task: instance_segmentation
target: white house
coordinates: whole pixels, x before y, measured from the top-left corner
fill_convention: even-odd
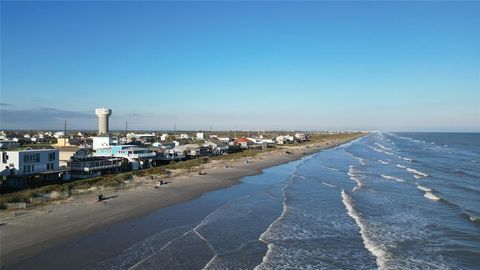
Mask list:
[[[196,133],[196,139],[199,140],[204,140],[204,133],[200,132],[198,133]]]
[[[169,135],[167,134],[163,134],[160,136],[160,140],[162,141],[166,141]]]
[[[0,174],[3,176],[16,176],[31,175],[39,173],[54,172],[59,170],[59,149],[41,149],[35,150],[28,148],[24,150],[14,151],[1,151],[0,163],[1,165]]]
[[[113,143],[113,141],[111,137],[109,136],[95,136],[97,137],[92,137],[93,143],[93,150],[100,149],[98,148],[103,148],[111,146]]]

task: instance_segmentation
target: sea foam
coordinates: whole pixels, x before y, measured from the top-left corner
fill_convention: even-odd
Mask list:
[[[410,167],[406,168],[406,170],[419,176],[428,177],[429,175],[425,173],[412,168],[408,168]]]
[[[377,266],[378,264],[378,269],[386,269],[385,262],[387,254],[384,250],[374,244],[373,240],[372,242],[367,235],[367,231],[365,223],[361,217],[354,208],[351,198],[343,189],[341,190],[342,201],[345,206],[347,210],[348,215],[353,218],[355,222],[360,229],[360,234],[363,240],[364,245],[366,249],[370,251],[376,258]]]
[[[432,193],[432,192],[429,191],[425,193],[424,196],[429,199],[432,200],[437,201],[441,199]]]
[[[388,179],[395,180],[400,182],[404,182],[404,180],[402,179],[391,176],[381,174],[382,177],[386,179]]]
[[[417,188],[423,191],[427,192],[431,192],[432,190],[430,188],[419,185],[417,185]]]

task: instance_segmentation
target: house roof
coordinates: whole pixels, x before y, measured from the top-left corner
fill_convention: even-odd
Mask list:
[[[253,142],[251,140],[244,138],[238,138],[240,139],[236,139],[235,142],[238,143],[244,143]]]

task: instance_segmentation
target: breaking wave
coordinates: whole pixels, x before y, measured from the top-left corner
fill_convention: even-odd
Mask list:
[[[404,182],[405,180],[391,176],[385,175],[382,174],[381,176],[386,179],[389,179],[401,182]]]
[[[386,269],[385,264],[387,253],[368,238],[367,233],[366,225],[361,217],[354,208],[351,198],[342,188],[341,194],[342,196],[342,201],[346,208],[349,216],[352,217],[360,229],[360,232],[365,248],[376,257],[376,261],[379,269]]]
[[[436,201],[440,200],[440,198],[432,193],[431,191],[428,191],[423,195],[427,198],[431,200]]]
[[[405,169],[410,172],[415,174],[416,175],[424,177],[428,177],[429,175],[425,173],[409,167]]]

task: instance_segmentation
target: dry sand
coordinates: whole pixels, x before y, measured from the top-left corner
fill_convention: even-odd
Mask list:
[[[259,174],[263,169],[299,159],[304,156],[345,142],[350,140],[336,140],[306,145],[286,148],[264,153],[254,158],[248,158],[248,163],[244,159],[232,161],[215,161],[204,166],[202,170],[207,175],[198,175],[198,171],[194,173],[185,173],[166,179],[169,183],[158,188],[154,188],[154,183],[159,179],[151,180],[150,176],[135,180],[142,183],[133,188],[107,192],[102,192],[111,199],[96,203],[96,193],[72,196],[65,200],[55,202],[21,211],[1,211],[0,242],[0,261],[2,266],[7,266],[26,258],[40,253],[41,251],[72,238],[87,234],[113,223],[119,222],[138,217],[167,206],[190,200],[208,191],[228,187],[238,182],[242,177]],[[294,154],[285,154],[287,150]]]

